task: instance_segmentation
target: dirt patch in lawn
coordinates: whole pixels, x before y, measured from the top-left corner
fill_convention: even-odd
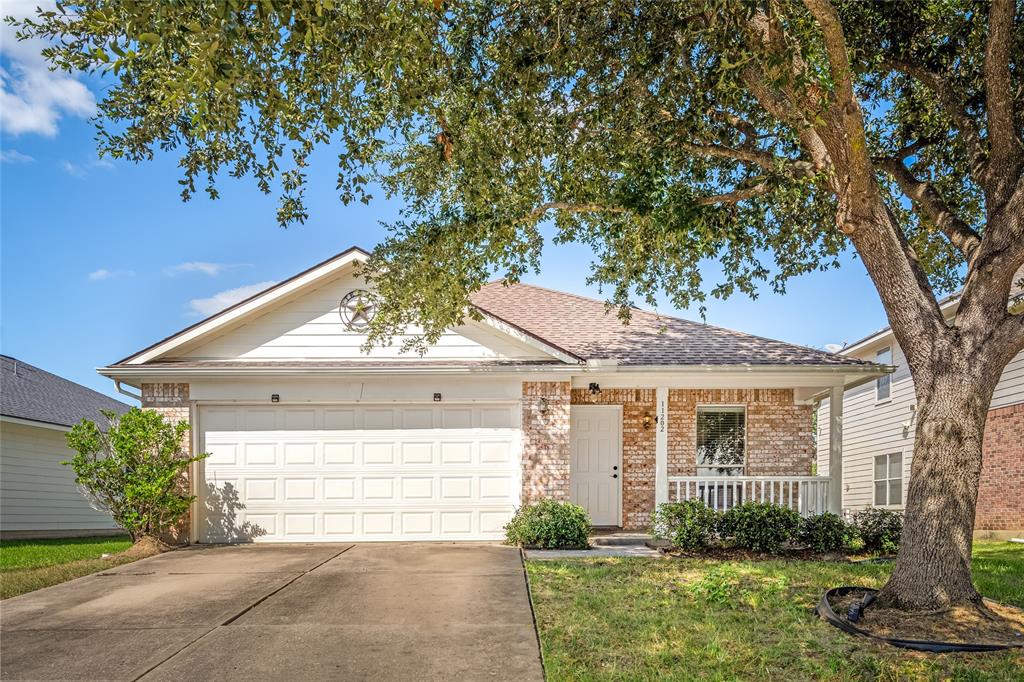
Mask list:
[[[899,639],[953,643],[994,644],[1011,644],[1024,645],[1024,610],[986,600],[983,606],[962,606],[940,611],[923,613],[913,613],[872,604],[865,608],[862,617],[853,625],[867,633],[881,637]],[[866,595],[861,592],[851,592],[831,599],[829,603],[836,615],[845,620],[850,607]]]

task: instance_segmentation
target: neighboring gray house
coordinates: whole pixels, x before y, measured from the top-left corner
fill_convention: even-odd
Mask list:
[[[93,509],[77,488],[72,470],[60,463],[69,459],[73,454],[65,442],[65,434],[82,419],[102,420],[101,409],[124,413],[130,406],[75,383],[8,356],[0,355],[2,370],[0,377],[0,534],[4,537],[52,537],[103,534],[117,530],[108,514]]]

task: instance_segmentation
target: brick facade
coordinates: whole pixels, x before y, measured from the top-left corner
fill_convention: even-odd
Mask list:
[[[976,512],[975,525],[976,530],[998,531],[1024,530],[1024,403],[992,410],[988,413],[983,446],[983,461]]]
[[[190,420],[190,399],[189,384],[179,383],[155,383],[149,384],[143,383],[141,389],[142,398],[141,403],[143,408],[148,409],[161,413],[165,419],[175,423]],[[170,544],[187,544],[189,540],[190,514],[186,514],[175,528],[171,529],[163,539]],[[182,445],[185,453],[191,454],[192,445],[191,432],[187,432],[184,437]],[[187,487],[190,483],[186,479],[183,483]]]
[[[570,443],[569,438],[570,382],[522,382],[522,502],[527,505],[543,498],[568,500],[570,496]]]

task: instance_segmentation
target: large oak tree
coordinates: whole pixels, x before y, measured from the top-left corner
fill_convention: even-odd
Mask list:
[[[100,152],[137,161],[165,152],[180,155],[185,199],[200,187],[214,196],[220,175],[251,176],[265,192],[280,191],[279,221],[284,225],[306,218],[303,200],[308,155],[320,146],[338,151],[337,185],[342,201],[367,200],[370,187],[405,199],[405,215],[375,255],[372,273],[383,299],[371,336],[380,341],[414,321],[424,324],[424,343],[464,316],[468,294],[497,272],[513,281],[539,263],[542,224],[552,223],[556,240],[584,242],[594,248],[593,280],[608,286],[610,302],[620,305],[664,291],[680,306],[767,285],[781,292],[790,277],[835,264],[842,249],[853,246],[875,284],[914,379],[919,408],[902,548],[882,600],[912,610],[979,601],[971,579],[970,554],[986,412],[1002,369],[1024,346],[1024,316],[1007,311],[1013,277],[1024,261],[1024,153],[1021,141],[1024,45],[1020,4],[1014,1],[900,0],[892,2],[790,0],[392,2],[339,0],[160,2],[82,0],[21,24],[22,33],[55,41],[46,55],[57,68],[109,71],[97,121]],[[963,286],[959,309],[951,323],[941,313],[936,295]],[[709,257],[721,261],[725,275],[708,290],[698,268]]]

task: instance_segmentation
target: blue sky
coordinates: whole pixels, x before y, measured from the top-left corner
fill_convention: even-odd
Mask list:
[[[0,348],[2,352],[116,397],[112,383],[95,373],[95,368],[117,360],[192,323],[259,285],[284,279],[354,244],[371,249],[386,233],[380,223],[395,219],[399,205],[378,199],[367,205],[342,206],[335,192],[334,162],[328,150],[320,153],[310,171],[308,223],[284,230],[275,223],[275,198],[260,194],[251,181],[226,179],[220,186],[221,199],[212,202],[201,195],[187,204],[180,201],[176,157],[164,155],[145,165],[98,161],[87,116],[100,89],[97,82],[45,73],[27,45],[13,46],[5,28],[1,59],[3,91],[0,103],[0,267]],[[860,262],[846,256],[842,269],[807,275],[792,281],[784,297],[765,290],[755,302],[744,296],[708,301],[707,322],[814,347],[855,340],[887,324],[877,295]],[[600,298],[596,289],[585,286],[591,255],[588,248],[577,245],[547,246],[541,274],[525,281]],[[696,311],[679,311],[663,304],[659,312],[700,319]],[[715,267],[708,268],[709,284],[713,284]]]

